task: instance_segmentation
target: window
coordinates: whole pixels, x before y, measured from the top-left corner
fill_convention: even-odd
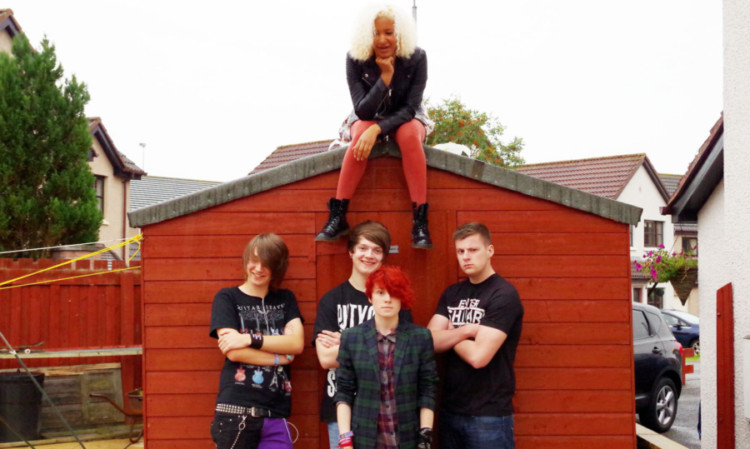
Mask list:
[[[632,295],[633,294],[632,298],[633,302],[638,302],[638,303],[642,302],[641,294],[642,290],[641,288],[635,288],[634,286]]]
[[[668,325],[673,326],[677,326],[679,322],[679,320],[675,317],[671,315],[667,314],[663,314],[663,316]]]
[[[651,305],[661,310],[663,307],[664,288],[654,288],[648,293],[647,304]]]
[[[663,222],[659,221],[644,220],[644,245],[647,247],[657,247],[663,244]]]
[[[104,187],[105,177],[101,176],[95,176],[95,181],[94,185],[95,193],[100,210],[104,215]]]
[[[698,255],[697,241],[697,237],[690,237],[682,236],[682,250],[686,253],[691,252],[694,256]]]
[[[650,336],[649,325],[647,320],[643,312],[634,309],[632,312],[633,316],[633,334],[634,340],[638,340],[647,338]]]

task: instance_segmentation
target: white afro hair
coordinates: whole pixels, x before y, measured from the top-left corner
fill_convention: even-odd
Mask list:
[[[375,33],[375,27],[374,23],[377,18],[387,18],[394,21],[395,33],[397,41],[396,57],[409,58],[415,52],[417,40],[415,24],[411,15],[392,5],[386,4],[373,4],[363,9],[355,25],[351,48],[348,54],[355,60],[364,61],[373,56],[373,37]]]

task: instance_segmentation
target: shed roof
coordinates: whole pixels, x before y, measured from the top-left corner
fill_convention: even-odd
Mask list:
[[[676,190],[673,194],[663,211],[664,215],[671,214],[673,222],[697,222],[698,212],[709,197],[718,183],[723,179],[723,112],[712,128],[707,139],[703,143],[694,159],[691,163],[686,173],[681,179]]]
[[[305,157],[326,152],[333,141],[333,139],[319,141],[302,143],[283,146],[279,146],[263,161],[250,172],[251,175]]]
[[[208,189],[128,213],[132,226],[138,227],[157,223],[182,216],[328,172],[339,169],[346,149],[343,148],[303,158]],[[566,187],[466,157],[456,155],[426,146],[427,166],[453,173],[470,179],[550,201],[627,224],[638,224],[642,212],[640,208]],[[378,143],[373,149],[370,158],[389,156],[401,157],[397,146],[394,142]]]
[[[638,154],[613,156],[532,164],[527,164],[519,167],[515,170],[525,174],[610,199],[616,200],[630,181],[639,167],[644,167],[665,201],[670,198],[656,171],[646,155],[642,153]]]
[[[136,210],[199,191],[221,184],[220,182],[152,176],[144,176],[137,180],[130,181],[130,211]]]

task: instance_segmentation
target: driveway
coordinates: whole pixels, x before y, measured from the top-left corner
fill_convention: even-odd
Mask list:
[[[686,375],[686,383],[683,387],[681,395],[678,402],[678,409],[675,421],[671,429],[662,435],[690,449],[701,449],[701,444],[697,432],[698,410],[700,399],[700,362],[689,362],[694,368],[694,373]]]

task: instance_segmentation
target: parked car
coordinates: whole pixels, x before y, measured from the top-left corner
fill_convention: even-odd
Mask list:
[[[675,419],[681,390],[682,354],[682,346],[676,340],[663,316],[657,308],[642,303],[632,303],[633,323],[636,411],[642,425],[661,433],[670,429]]]
[[[700,332],[699,317],[686,312],[675,310],[660,310],[669,325],[672,332],[677,340],[681,343],[683,347],[694,349],[696,354],[700,353]]]

